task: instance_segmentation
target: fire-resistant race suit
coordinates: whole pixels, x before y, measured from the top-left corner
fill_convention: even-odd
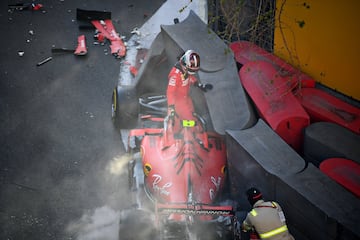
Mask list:
[[[195,120],[194,115],[193,117],[194,108],[192,100],[189,94],[191,85],[197,83],[197,80],[195,76],[183,72],[179,63],[177,63],[171,70],[168,76],[169,82],[168,80],[167,95],[168,107],[174,110],[176,116],[181,116],[182,120]],[[174,127],[178,128],[179,126]]]
[[[278,203],[269,201],[265,201],[261,199],[256,202],[253,206],[253,209],[248,213],[246,219],[242,222],[243,229],[248,231],[254,228],[259,235],[261,239],[272,240],[294,240],[293,236],[289,232],[286,223],[285,217],[283,211]]]

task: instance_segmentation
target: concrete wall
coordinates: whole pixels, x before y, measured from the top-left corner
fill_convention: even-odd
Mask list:
[[[239,201],[239,206],[247,210],[251,209],[244,193],[248,187],[255,186],[263,191],[265,199],[278,201],[282,206],[289,223],[289,230],[297,240],[308,239],[358,239],[360,235],[360,200],[325,175],[311,163],[304,169],[306,162],[279,137],[260,119],[256,125],[249,129],[237,131],[228,131],[226,136],[231,187],[233,198]]]
[[[136,88],[142,92],[147,93],[153,89],[157,89],[165,91],[167,83],[167,77],[171,67],[175,64],[179,55],[190,48],[198,52],[201,58],[201,66],[198,75],[200,82],[205,83],[209,83],[213,85],[213,90],[201,94],[205,98],[204,102],[208,111],[213,128],[217,133],[225,135],[225,129],[244,129],[252,126],[255,122],[255,118],[253,110],[249,103],[239,79],[237,68],[232,51],[228,47],[195,13],[191,11],[188,17],[183,21],[177,24],[167,25],[161,25],[161,31],[152,44],[145,61],[139,70],[138,76],[135,78]]]

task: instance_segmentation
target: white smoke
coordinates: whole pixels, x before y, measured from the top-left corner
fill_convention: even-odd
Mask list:
[[[103,206],[87,213],[82,216],[78,221],[73,222],[68,226],[67,231],[73,235],[78,240],[118,240],[119,231],[119,227],[120,211],[117,211],[107,206]]]
[[[129,159],[127,155],[115,157],[105,165],[103,170],[96,174],[96,178],[100,182],[100,186],[97,191],[100,197],[102,195],[103,206],[87,211],[78,219],[70,222],[66,228],[66,232],[70,235],[72,240],[119,240],[119,232],[120,208],[127,207],[127,203],[129,203],[129,196],[124,193],[128,190],[127,181],[124,181],[124,176],[127,169],[127,163]]]

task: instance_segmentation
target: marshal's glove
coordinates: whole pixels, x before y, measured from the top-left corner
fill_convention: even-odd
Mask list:
[[[201,89],[203,92],[207,92],[207,90],[211,90],[213,89],[213,85],[211,84],[206,83],[206,84],[197,83],[197,87]]]

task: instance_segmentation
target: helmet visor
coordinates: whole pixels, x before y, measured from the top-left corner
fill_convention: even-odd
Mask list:
[[[193,75],[194,74],[199,70],[200,63],[200,59],[198,55],[197,54],[193,54],[191,55],[190,56],[189,61],[187,65],[187,69],[188,73]]]

